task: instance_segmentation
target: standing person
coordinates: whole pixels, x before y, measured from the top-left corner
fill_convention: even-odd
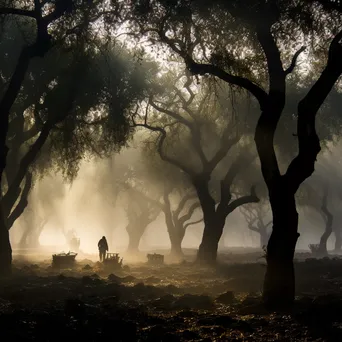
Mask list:
[[[98,245],[100,261],[104,261],[106,256],[106,252],[108,251],[108,244],[105,236],[104,236],[99,240]]]

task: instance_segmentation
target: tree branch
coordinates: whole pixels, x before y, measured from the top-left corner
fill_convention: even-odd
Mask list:
[[[266,23],[259,23],[256,30],[258,39],[266,57],[269,77],[269,92],[266,103],[263,109],[257,124],[255,132],[255,140],[261,164],[262,173],[268,187],[273,186],[275,180],[280,178],[280,172],[276,154],[274,148],[274,136],[277,126],[285,105],[286,88],[285,75],[280,56],[280,52],[272,35],[270,29],[270,24]]]
[[[195,210],[200,207],[200,203],[199,202],[195,202],[197,203],[192,204],[189,209],[187,213],[181,217],[179,219],[180,224],[183,226],[185,222],[189,220],[192,216]]]
[[[149,102],[152,106],[152,107],[160,112],[165,114],[170,117],[176,120],[187,127],[190,130],[192,139],[193,146],[195,147],[196,151],[198,154],[204,167],[207,162],[208,162],[201,145],[201,137],[199,129],[194,124],[194,123],[189,121],[179,114],[171,110],[163,108],[158,106],[153,102],[151,98],[150,98]]]
[[[306,50],[306,47],[304,46],[302,46],[294,55],[291,62],[290,66],[285,70],[285,75],[292,73],[296,65],[297,60],[300,54]]]
[[[265,226],[265,228],[268,228],[273,222],[273,220],[269,221]]]
[[[255,232],[260,233],[260,230],[258,228],[251,224],[249,224],[248,227],[248,229]]]
[[[236,208],[242,205],[249,203],[257,203],[260,201],[255,192],[255,186],[252,186],[250,195],[241,197],[236,199],[229,204],[227,208],[228,208],[228,213],[229,213],[233,212]]]
[[[216,167],[222,159],[226,156],[230,149],[240,141],[241,137],[236,134],[232,137],[231,138],[232,131],[230,125],[227,125],[222,137],[220,148],[208,163],[206,167],[205,171],[210,174]]]
[[[197,224],[204,221],[204,218],[203,218],[199,219],[200,220],[190,222],[184,225],[184,230],[186,230],[189,226]]]
[[[32,174],[29,172],[27,172],[26,176],[24,189],[22,190],[19,202],[18,203],[14,209],[7,218],[7,229],[10,230],[14,223],[21,215],[25,210],[28,204],[28,198],[32,185]]]
[[[298,148],[299,152],[289,166],[285,175],[291,187],[291,192],[296,193],[301,183],[306,179],[311,176],[314,171],[314,167],[317,156],[321,149],[319,138],[316,131],[315,124],[316,114],[338,79],[341,75],[342,71],[342,48],[341,44],[342,34],[342,29],[334,38],[331,43],[329,48],[327,65],[318,79],[311,88],[307,94],[298,104],[298,121],[297,128]]]
[[[220,206],[222,202],[223,207],[224,206],[228,205],[229,201],[231,200],[231,196],[230,191],[232,185],[235,178],[243,166],[244,167],[248,167],[249,164],[253,161],[256,156],[252,156],[248,151],[249,147],[247,147],[240,151],[239,155],[234,161],[231,165],[224,178],[221,182],[220,191],[221,189],[221,193]]]
[[[36,17],[35,12],[31,10],[19,9],[15,8],[11,8],[3,7],[4,8],[0,8],[0,15],[16,15],[21,16],[30,17],[35,19]]]
[[[210,64],[206,64],[196,63],[188,51],[184,51],[180,48],[177,47],[174,40],[166,36],[164,27],[167,16],[165,16],[162,21],[162,23],[159,30],[153,29],[148,30],[155,32],[159,35],[161,41],[166,44],[175,52],[181,57],[183,58],[187,68],[192,74],[196,74],[201,75],[210,74],[217,77],[226,82],[230,84],[238,86],[247,90],[256,97],[258,101],[261,108],[264,108],[267,98],[267,93],[261,88],[257,85],[252,82],[248,79],[243,77],[231,75],[222,69],[214,65]]]
[[[154,204],[154,205],[158,207],[162,210],[164,210],[164,208],[163,204],[159,202],[159,201],[152,198],[145,194],[145,193],[126,183],[125,182],[124,187],[127,189],[125,190],[129,190],[133,192],[140,197],[145,201],[149,203],[149,202]]]
[[[324,188],[324,194],[323,194],[321,210],[324,217],[324,220],[327,226],[331,226],[333,221],[333,216],[331,212],[329,211],[327,203],[328,201],[328,196],[329,190],[328,185],[325,185]]]
[[[179,114],[173,111],[166,109],[163,108],[159,106],[153,102],[152,98],[149,99],[149,104],[155,109],[160,112],[165,114],[170,117],[176,120],[181,123],[187,127],[191,130],[192,128],[192,123],[187,120]]]
[[[143,127],[150,130],[155,132],[159,132],[160,134],[158,142],[157,150],[162,160],[167,162],[177,167],[186,173],[191,177],[196,175],[196,173],[192,171],[192,169],[183,164],[182,164],[177,160],[170,157],[165,154],[163,150],[163,145],[165,140],[167,136],[166,130],[164,128],[151,126],[146,123],[142,124],[137,123],[133,122],[133,127]]]
[[[238,86],[247,90],[258,100],[261,109],[263,109],[266,103],[267,97],[267,93],[260,87],[248,79],[243,77],[237,76],[232,75],[226,72],[222,69],[214,65],[210,64],[203,64],[197,63],[191,58],[187,56],[185,60],[186,65],[189,71],[195,74],[202,75],[209,74],[215,76],[228,83],[234,85]]]
[[[49,136],[50,132],[56,124],[64,120],[70,113],[73,107],[75,97],[77,94],[78,88],[77,86],[80,81],[81,77],[77,71],[73,80],[70,86],[68,95],[65,101],[60,108],[56,110],[57,115],[50,117],[44,125],[38,137],[30,147],[26,153],[22,158],[20,162],[18,171],[8,189],[4,197],[4,207],[5,213],[9,214],[15,202],[17,197],[18,189],[20,189],[20,185],[26,174],[29,168],[36,159],[38,155]],[[82,70],[78,67],[78,71]]]
[[[56,2],[55,10],[43,18],[45,25],[47,25],[47,26],[54,21],[58,19],[66,13],[70,13],[72,11],[73,7],[73,0],[62,0],[64,1],[60,1]]]
[[[240,211],[244,217],[247,223],[251,225],[253,225],[257,219],[258,219],[256,214],[251,206],[245,205],[247,206],[240,207]]]
[[[183,209],[187,201],[191,200],[192,199],[197,197],[195,193],[189,193],[184,196],[183,197],[179,203],[175,211],[174,210],[174,215],[178,218],[179,215]]]
[[[256,30],[258,40],[265,54],[268,68],[269,80],[269,94],[273,103],[275,99],[278,101],[275,103],[282,110],[285,104],[285,74],[283,68],[279,49],[278,48],[270,30],[271,28],[269,24],[265,23],[259,23]]]

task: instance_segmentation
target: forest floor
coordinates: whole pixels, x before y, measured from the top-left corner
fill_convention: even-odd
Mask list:
[[[299,255],[296,264],[297,297],[295,307],[290,313],[267,312],[260,303],[262,282],[265,269],[264,260],[242,254],[227,254],[221,257],[221,264],[212,270],[196,267],[188,261],[180,265],[150,266],[143,263],[130,265],[119,271],[105,270],[103,265],[86,259],[78,261],[73,269],[58,270],[51,267],[50,259],[34,264],[16,258],[12,277],[0,280],[0,324],[3,336],[7,336],[14,341],[61,341],[65,340],[90,341],[285,341],[342,341],[342,258],[304,259],[309,255]]]

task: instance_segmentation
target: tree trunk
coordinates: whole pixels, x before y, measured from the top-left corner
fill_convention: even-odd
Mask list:
[[[28,239],[29,229],[26,229],[23,233],[20,239],[19,244],[20,248],[24,248],[28,246]]]
[[[267,247],[267,265],[264,283],[263,294],[263,298],[265,305],[273,309],[290,307],[293,304],[295,296],[295,277],[293,261],[296,244],[299,236],[298,229],[298,214],[296,210],[296,205],[294,195],[287,190],[286,182],[281,181],[277,185],[270,190],[270,203],[272,208],[273,218],[273,229]]]
[[[168,226],[168,230],[171,244],[171,250],[170,254],[171,258],[177,261],[181,261],[184,260],[184,254],[182,248],[182,242],[185,234],[183,227],[178,227],[180,228],[175,227],[175,231],[171,233]]]
[[[260,248],[264,248],[262,247],[267,246],[269,238],[269,233],[268,235],[267,230],[265,227],[261,227],[263,228],[259,229],[260,239]]]
[[[208,218],[204,212],[204,220],[205,224],[203,234],[202,241],[199,247],[197,258],[197,262],[204,264],[211,265],[215,264],[217,259],[218,245],[223,232],[223,230],[225,223],[225,218],[220,217],[219,218],[217,214],[212,217]]]
[[[12,250],[9,235],[9,231],[6,224],[2,209],[0,207],[0,276],[6,276],[11,274],[12,254]]]
[[[171,250],[170,254],[171,258],[175,260],[180,261],[184,260],[184,254],[181,245],[181,241],[176,239],[175,240],[171,240]]]
[[[331,224],[328,222],[327,222],[324,233],[322,235],[320,240],[318,252],[319,256],[326,256],[328,255],[327,246],[327,242],[332,233],[332,221]]]
[[[142,235],[132,234],[130,235],[129,236],[129,242],[127,250],[130,254],[138,254],[139,252],[139,248],[140,240]]]
[[[325,230],[321,237],[319,245],[318,254],[318,256],[326,256],[328,255],[327,246],[327,242],[332,232],[333,218],[333,214],[329,211],[328,206],[328,198],[329,188],[327,184],[324,187],[324,193],[323,197],[322,202],[321,212],[325,222]]]
[[[140,241],[143,235],[145,230],[144,228],[140,229],[135,229],[130,225],[129,224],[126,228],[129,238],[128,248],[127,249],[127,253],[129,253],[133,255],[139,253],[139,247]]]
[[[7,219],[7,228],[10,230],[14,224],[17,219],[23,214],[28,204],[28,200],[29,194],[31,190],[32,184],[32,175],[29,171],[26,176],[25,185],[23,189],[20,194],[20,198],[18,202],[14,208],[10,213],[6,213],[8,214]]]
[[[28,247],[32,248],[36,248],[40,247],[39,239],[43,228],[36,231],[32,231],[29,229],[25,230],[25,231],[22,236],[19,244],[21,248],[25,248]]]
[[[32,216],[31,216],[27,218],[26,223],[26,228],[20,240],[19,244],[21,248],[31,247],[32,248],[36,248],[40,247],[39,239],[42,232],[45,226],[47,221],[45,220],[38,224],[37,224]]]
[[[221,237],[219,241],[218,248],[218,250],[224,250],[225,248],[225,239],[226,233],[224,229],[223,228],[223,232]]]
[[[335,227],[334,231],[335,237],[335,246],[334,251],[336,252],[340,252],[342,247],[342,239],[341,228],[339,227]]]
[[[44,229],[47,222],[47,221],[45,218],[40,224],[36,231],[32,231],[33,239],[29,240],[32,247],[40,247],[40,244],[39,239]]]

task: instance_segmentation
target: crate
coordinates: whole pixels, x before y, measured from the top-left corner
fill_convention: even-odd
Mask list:
[[[164,263],[164,255],[153,253],[155,254],[147,254],[148,264],[155,265],[163,265]]]
[[[104,261],[103,262],[103,263],[106,268],[115,269],[120,269],[122,268],[123,258],[120,258],[119,253],[106,253],[106,256]]]
[[[69,252],[67,253],[61,253],[52,255],[52,265],[53,267],[64,268],[69,268],[74,266],[75,264],[75,259],[77,255],[77,253]]]

